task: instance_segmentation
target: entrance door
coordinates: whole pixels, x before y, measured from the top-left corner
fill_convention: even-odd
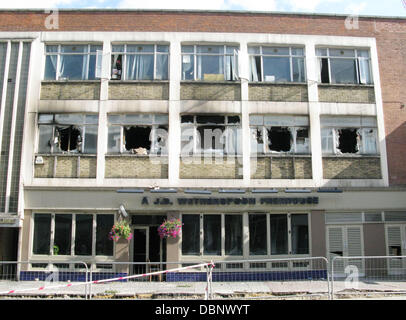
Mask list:
[[[387,256],[406,256],[406,225],[402,224],[398,224],[396,225],[386,225],[386,232]],[[389,274],[393,275],[406,274],[406,258],[390,258],[388,264],[388,269]]]
[[[149,257],[149,227],[135,227],[133,233],[134,231],[133,244],[133,262],[138,263],[133,265],[133,274],[138,274],[146,272],[146,267],[145,263],[146,263]]]
[[[362,227],[355,225],[349,226],[327,226],[327,250],[329,261],[332,262],[333,258],[337,256],[350,257],[363,256]],[[346,267],[350,265],[357,267],[360,275],[363,275],[364,271],[364,261],[361,259],[336,259],[334,263],[334,271],[335,275],[340,275],[344,276]]]

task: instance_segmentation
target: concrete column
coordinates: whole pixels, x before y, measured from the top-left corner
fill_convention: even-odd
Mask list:
[[[248,102],[249,98],[249,89],[248,84],[249,66],[248,49],[247,42],[240,42],[239,63],[239,71],[241,83],[241,109],[242,145],[243,177],[243,181],[245,186],[249,186],[250,181],[251,177],[250,140],[249,115],[249,106]]]
[[[312,175],[315,186],[321,186],[323,178],[322,157],[321,139],[320,116],[320,108],[318,100],[318,75],[317,58],[315,52],[315,46],[314,42],[307,42],[305,47],[307,78],[308,88],[309,110],[310,132],[312,163]]]
[[[106,106],[108,99],[108,84],[110,71],[110,67],[111,45],[110,41],[107,40],[103,42],[103,51],[101,79],[100,90],[99,113],[98,135],[97,148],[97,170],[96,179],[98,184],[102,184],[105,176],[105,155],[107,152],[107,134],[108,134]]]
[[[180,152],[181,129],[180,128],[180,101],[181,61],[181,45],[180,41],[175,40],[170,43],[170,57],[169,66],[170,64],[169,77],[170,81],[169,86],[169,123],[168,146],[168,174],[169,184],[175,188],[179,183]]]

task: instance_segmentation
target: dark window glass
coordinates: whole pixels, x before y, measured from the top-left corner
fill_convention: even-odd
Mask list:
[[[182,221],[183,225],[182,230],[182,255],[200,255],[200,215],[182,215]]]
[[[221,255],[221,215],[204,215],[204,238],[203,249],[205,255]]]
[[[243,255],[242,240],[242,215],[225,215],[225,255]]]
[[[113,243],[108,236],[111,229],[114,223],[114,215],[97,215],[96,238],[96,255],[100,255],[113,256]]]
[[[51,214],[35,214],[34,219],[34,228],[33,251],[34,254],[44,254],[48,255],[50,252],[50,243],[51,221]]]
[[[291,226],[292,254],[309,254],[309,248],[308,225],[308,218],[307,214],[291,214]]]
[[[267,255],[267,236],[266,215],[264,214],[255,214],[249,215],[249,255]]]
[[[270,215],[271,245],[271,254],[273,255],[288,254],[288,233],[287,214],[277,214],[275,215]]]
[[[72,214],[56,214],[55,217],[55,229],[54,246],[53,250],[55,255],[71,255],[71,249],[72,227]]]
[[[76,214],[76,222],[75,245],[75,255],[92,255],[92,242],[93,234],[92,236],[93,224],[93,215],[81,214]]]

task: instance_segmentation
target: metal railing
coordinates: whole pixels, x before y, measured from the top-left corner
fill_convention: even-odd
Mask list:
[[[220,299],[237,299],[242,297],[248,299],[272,299],[306,297],[313,298],[350,298],[362,295],[381,294],[406,294],[406,256],[342,257],[336,256],[330,262],[324,257],[286,258],[219,261],[204,261],[156,262],[140,263],[130,262],[88,263],[80,261],[59,262],[51,261],[0,261],[0,299],[4,297],[33,297],[48,298],[63,297],[93,299],[110,297],[115,298],[133,297],[146,299],[167,298]]]
[[[364,256],[342,257],[337,256],[332,259],[331,264],[331,295],[332,299],[339,297],[350,297],[358,296],[361,294],[374,295],[406,294],[406,256]]]

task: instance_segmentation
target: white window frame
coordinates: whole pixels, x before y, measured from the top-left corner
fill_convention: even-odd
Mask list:
[[[327,59],[328,67],[329,78],[329,82],[323,84],[338,84],[332,82],[331,64],[330,61],[331,58],[336,59],[354,60],[356,68],[357,83],[352,83],[355,85],[374,85],[374,80],[372,69],[370,49],[368,48],[364,49],[356,48],[345,48],[323,47],[316,47],[316,54],[318,62],[317,66],[319,70],[318,71],[318,75],[319,79],[318,80],[319,84],[321,84],[321,63],[322,59]],[[368,69],[370,77],[370,82],[364,83],[361,82],[361,78],[360,63],[363,60],[367,60],[369,69]],[[330,56],[330,50],[354,50],[354,57],[350,57]],[[370,57],[362,57],[358,55],[358,51],[368,51]],[[327,55],[322,55],[318,53],[318,50],[327,50]]]
[[[111,66],[110,75],[110,80],[121,81],[169,81],[169,73],[170,65],[169,67],[170,60],[169,56],[170,54],[169,50],[170,50],[169,44],[136,43],[114,43],[111,47],[111,55],[122,55],[122,70],[121,79],[117,80],[112,78],[112,73],[113,65]],[[125,74],[127,59],[127,55],[153,55],[153,80],[141,79],[126,79],[126,72]],[[168,68],[167,72],[168,76],[168,79],[157,79],[156,74],[157,76],[157,63],[156,65],[158,55],[168,55]],[[129,45],[133,46],[154,45],[154,52],[127,52],[127,46]],[[168,46],[168,52],[158,52],[157,47],[160,46]],[[113,48],[115,46],[124,46],[124,51],[114,51]]]
[[[224,81],[238,81],[238,72],[239,74],[238,67],[238,49],[239,51],[238,45],[234,45],[230,44],[226,45],[218,44],[182,44],[182,47],[187,46],[193,46],[193,52],[181,52],[181,70],[182,74],[181,76],[181,80],[186,81],[209,81],[202,79],[198,79],[197,74],[197,56],[223,56],[223,65],[226,66],[226,57],[233,56],[233,63],[234,67],[232,76],[232,80],[226,80],[226,71],[224,67]],[[194,65],[194,72],[193,70],[194,78],[192,79],[185,79],[183,72],[183,62],[184,56],[192,56],[193,61]],[[223,53],[198,53],[197,48],[201,46],[208,46],[219,47],[223,46]],[[233,54],[227,52],[227,47],[237,47],[233,50]]]
[[[59,73],[60,71],[60,55],[88,55],[87,63],[86,68],[86,79],[74,80],[72,81],[83,81],[88,80],[89,72],[90,56],[93,55],[96,57],[99,55],[102,48],[95,51],[91,53],[91,46],[97,46],[102,47],[102,44],[94,43],[88,44],[90,43],[61,43],[63,44],[46,43],[45,46],[44,64],[43,73],[43,79],[46,81],[69,81],[69,79],[62,78]],[[45,79],[45,75],[46,59],[47,56],[57,56],[57,60],[56,71],[55,79]],[[87,46],[87,50],[84,52],[62,52],[61,47],[64,46],[75,46],[73,45],[82,46]],[[47,52],[46,49],[47,46],[57,46],[58,49],[57,52]],[[97,80],[97,75],[96,71],[97,67],[97,57],[95,60],[95,79],[90,79],[91,80]]]

